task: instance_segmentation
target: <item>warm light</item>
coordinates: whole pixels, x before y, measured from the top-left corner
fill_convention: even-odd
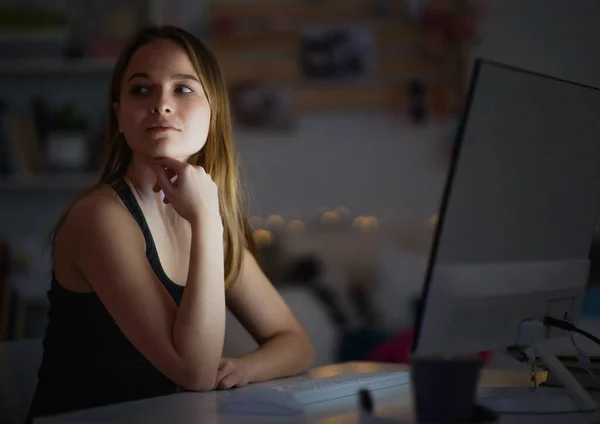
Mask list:
[[[375,229],[378,228],[379,224],[378,219],[373,216],[369,216],[365,218],[367,220],[369,228],[371,229]]]
[[[275,214],[273,214],[268,217],[266,221],[266,226],[270,228],[279,228],[284,226],[285,222],[282,216]]]
[[[339,206],[334,209],[334,211],[340,216],[347,216],[349,213],[349,211],[347,207],[343,206]]]
[[[306,228],[305,224],[301,221],[296,219],[292,220],[288,223],[288,230],[296,233],[303,232],[307,229]]]
[[[339,216],[336,212],[332,211],[329,211],[324,213],[321,217],[321,221],[325,224],[329,224],[336,223],[340,221],[340,217]]]
[[[254,232],[254,240],[256,244],[259,248],[266,247],[270,246],[272,242],[272,234],[269,230],[259,229]]]
[[[367,362],[345,362],[347,363],[329,365],[321,368],[316,368],[310,371],[310,376],[314,378],[324,378],[331,377],[347,373],[372,373],[384,370],[396,371],[396,370],[405,368],[404,366],[396,364],[390,364]]]
[[[364,217],[363,216],[359,216],[354,219],[352,225],[355,228],[361,228]]]
[[[250,223],[252,227],[256,228],[261,226],[263,222],[262,218],[258,216],[252,216],[250,219]]]
[[[379,223],[378,222],[377,218],[376,218],[372,216],[360,216],[356,218],[355,218],[352,225],[355,228],[362,230],[367,230],[374,229],[378,228]]]

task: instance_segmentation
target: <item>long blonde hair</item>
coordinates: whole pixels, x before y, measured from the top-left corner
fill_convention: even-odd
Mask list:
[[[134,53],[142,46],[158,40],[169,40],[181,47],[187,52],[204,88],[211,110],[210,124],[206,143],[202,149],[190,158],[190,163],[204,167],[218,187],[220,210],[224,231],[224,247],[225,287],[229,288],[236,280],[240,272],[243,254],[245,247],[255,254],[255,248],[250,227],[245,210],[243,192],[241,185],[239,168],[232,136],[231,119],[227,88],[214,55],[200,40],[186,30],[173,26],[151,26],[140,31],[131,40],[122,52],[115,65],[111,80],[109,102],[109,120],[104,164],[99,182],[83,195],[102,185],[111,185],[124,178],[132,159],[132,152],[119,130],[117,119],[112,105],[119,102],[123,75]],[[57,231],[65,220],[71,208],[68,208],[59,220],[52,234],[52,245],[55,245]]]

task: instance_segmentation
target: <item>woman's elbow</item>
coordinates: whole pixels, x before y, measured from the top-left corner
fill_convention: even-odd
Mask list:
[[[211,391],[215,388],[216,376],[216,372],[212,373],[206,372],[201,372],[194,370],[189,370],[183,373],[179,385],[188,391],[203,392]]]
[[[213,390],[215,385],[214,381],[205,379],[191,379],[191,378],[181,383],[181,387],[188,391],[199,392],[207,392]]]
[[[204,382],[191,382],[193,383],[189,384],[186,390],[192,392],[206,392],[210,391],[214,389],[214,384],[207,384]]]
[[[304,334],[303,339],[303,343],[302,356],[301,354],[302,360],[301,368],[300,372],[305,372],[309,370],[313,367],[315,360],[316,355],[314,346],[306,334]]]

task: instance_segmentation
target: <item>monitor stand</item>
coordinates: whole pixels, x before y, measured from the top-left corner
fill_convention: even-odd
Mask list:
[[[532,391],[529,387],[493,387],[480,389],[478,400],[479,403],[499,413],[528,414],[550,414],[557,413],[590,412],[597,409],[597,404],[584,387],[580,384],[569,370],[563,365],[552,351],[541,341],[532,345],[536,354],[547,368],[560,382],[565,388],[539,387]]]

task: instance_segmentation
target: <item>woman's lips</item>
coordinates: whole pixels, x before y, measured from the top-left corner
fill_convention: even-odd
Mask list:
[[[158,132],[172,131],[176,131],[177,130],[173,127],[163,126],[158,126],[154,127],[151,127],[147,129],[147,131]]]

